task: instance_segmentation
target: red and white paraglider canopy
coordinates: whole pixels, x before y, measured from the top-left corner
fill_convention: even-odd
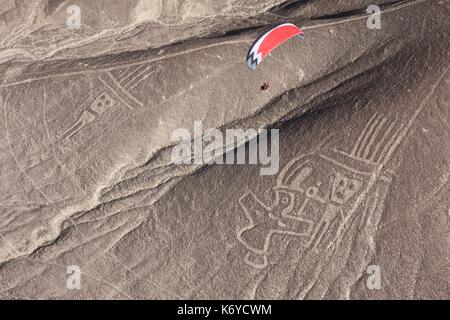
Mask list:
[[[289,23],[284,23],[275,26],[266,31],[257,38],[250,48],[247,57],[247,64],[251,69],[255,70],[258,64],[273,50],[288,40],[296,36],[297,36],[301,39],[304,39],[304,32],[299,28],[293,24]]]

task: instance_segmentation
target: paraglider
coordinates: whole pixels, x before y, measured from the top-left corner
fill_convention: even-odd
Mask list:
[[[261,63],[268,54],[283,43],[292,38],[297,37],[303,40],[305,36],[303,31],[299,28],[293,24],[289,23],[285,23],[276,25],[267,30],[258,37],[252,45],[249,50],[247,56],[247,64],[251,69],[255,70],[258,64]]]
[[[260,91],[265,91],[269,89],[270,85],[268,84],[270,83],[264,82],[260,89],[262,90]]]

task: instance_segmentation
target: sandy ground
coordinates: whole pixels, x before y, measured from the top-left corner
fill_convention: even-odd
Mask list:
[[[78,0],[81,11],[81,30],[66,27],[68,0],[0,0],[0,299],[16,299],[449,299],[450,294],[450,2],[441,0],[377,1],[291,1],[183,0]],[[194,121],[202,121],[205,128],[279,128],[280,168],[275,176],[260,176],[261,165],[179,165],[171,163],[171,133],[178,128],[193,130]],[[286,42],[254,71],[246,67],[245,58],[250,44],[267,25],[288,21],[304,27],[306,40]],[[368,29],[366,9],[371,3],[381,6],[381,29]],[[71,282],[79,270],[80,288],[70,287]],[[271,86],[264,92],[260,88],[266,81]]]

